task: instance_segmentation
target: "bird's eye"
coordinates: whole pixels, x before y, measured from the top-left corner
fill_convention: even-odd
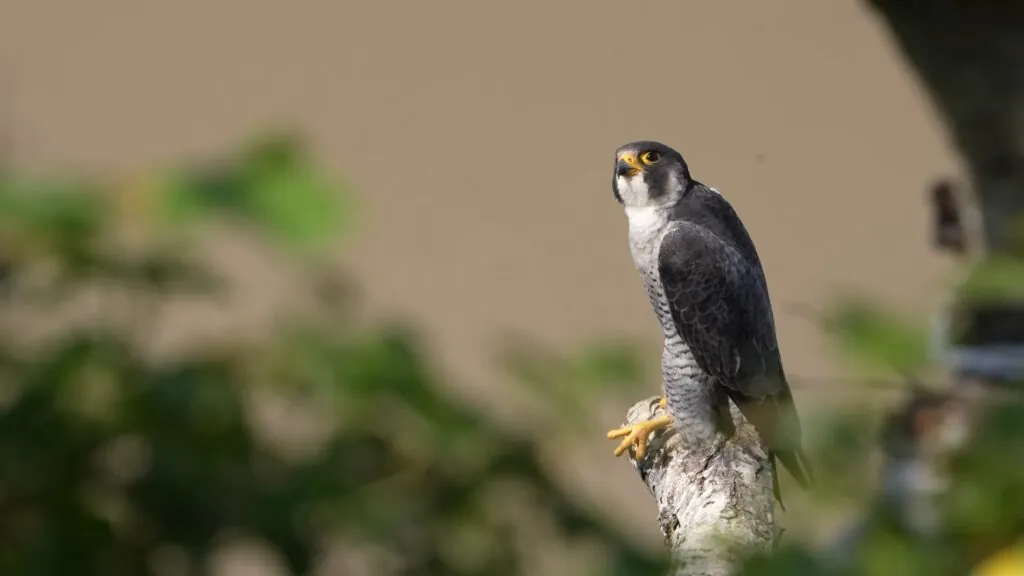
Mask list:
[[[656,151],[648,151],[641,154],[640,159],[644,164],[649,165],[656,163],[661,157],[660,153]]]

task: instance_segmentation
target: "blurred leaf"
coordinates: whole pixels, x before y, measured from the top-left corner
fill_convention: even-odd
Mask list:
[[[94,186],[72,179],[19,181],[10,177],[0,182],[0,240],[4,252],[2,256],[14,262],[45,256],[59,260],[68,271],[74,274],[86,274],[94,266],[97,258],[95,242],[108,219],[109,207]]]
[[[523,337],[506,336],[505,342],[500,348],[498,360],[507,372],[519,382],[530,387],[537,396],[552,405],[559,417],[579,418],[585,415],[588,407],[584,400],[612,392],[634,392],[644,385],[646,376],[643,365],[639,346],[629,342],[608,340],[591,342],[574,353],[560,353]]]
[[[942,502],[946,521],[952,531],[966,544],[975,549],[984,549],[1013,541],[1024,532],[1024,460],[1007,458],[1011,454],[1024,454],[1024,403],[1016,400],[997,405],[986,411],[984,420],[979,423],[969,448],[954,455],[949,463],[953,478],[947,496]]]
[[[785,546],[770,554],[757,554],[747,559],[739,571],[739,576],[775,576],[813,574],[822,576],[835,573],[814,558],[809,552],[797,546]]]
[[[874,488],[870,483],[872,479],[865,464],[876,447],[874,427],[865,413],[840,413],[831,415],[828,421],[817,427],[815,436],[805,439],[806,448],[812,456],[815,478],[815,490],[813,496],[817,499],[838,503],[849,501],[859,502],[872,495]]]
[[[886,368],[903,374],[911,373],[925,365],[929,361],[926,332],[892,311],[888,311],[859,298],[847,297],[839,300],[826,316],[826,326],[835,334],[840,351],[856,362],[870,368]]]
[[[197,264],[176,250],[164,249],[155,249],[134,257],[125,256],[121,259],[108,262],[106,270],[110,278],[119,280],[129,285],[143,288],[154,291],[171,292],[185,292],[210,296],[226,288],[226,279]]]
[[[0,219],[6,226],[49,236],[73,235],[83,237],[95,235],[104,221],[103,214],[102,197],[98,195],[95,187],[68,179],[55,180],[16,181],[10,178],[0,182]]]
[[[957,289],[959,297],[964,301],[972,303],[1004,302],[1011,301],[1024,302],[1024,261],[1017,258],[990,256],[984,260],[972,264],[970,272],[964,281]]]
[[[253,223],[287,247],[300,252],[315,252],[326,247],[326,242],[340,232],[346,232],[352,221],[353,202],[346,189],[340,186],[310,162],[308,153],[299,138],[289,134],[277,134],[258,139],[234,160],[171,173],[161,188],[163,212],[167,221],[175,225],[188,225],[210,215],[219,214],[239,218]]]
[[[1024,540],[1006,549],[1000,551],[984,561],[971,572],[970,576],[1016,576],[1024,574]]]
[[[644,381],[646,376],[641,358],[641,350],[633,342],[613,341],[601,341],[588,344],[574,357],[570,359],[572,365],[571,369],[581,384],[616,390],[634,390]]]
[[[244,161],[243,170],[252,189],[252,203],[253,217],[264,224],[282,240],[298,250],[314,250],[349,222],[350,201],[336,186],[331,185],[323,175],[307,161],[305,150],[296,139],[285,136],[276,136],[259,141],[250,151]]]
[[[209,165],[203,167],[170,171],[159,180],[155,193],[159,195],[158,204],[160,215],[165,221],[175,226],[187,226],[216,214],[244,214],[248,212],[245,184],[239,176],[225,167],[217,165]]]

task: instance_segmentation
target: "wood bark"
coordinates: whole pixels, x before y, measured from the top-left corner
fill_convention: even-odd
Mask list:
[[[715,443],[690,446],[672,429],[654,434],[645,457],[641,460],[630,458],[640,477],[655,498],[659,510],[658,521],[674,563],[672,574],[679,576],[723,576],[731,573],[746,554],[771,550],[778,536],[773,490],[773,472],[760,438],[734,406],[733,417],[738,429],[731,438],[720,437]],[[628,411],[625,425],[637,423],[665,414],[656,396],[637,403]]]

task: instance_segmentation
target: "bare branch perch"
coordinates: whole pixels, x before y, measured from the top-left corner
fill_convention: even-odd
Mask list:
[[[771,551],[778,533],[774,508],[773,471],[760,439],[738,410],[733,407],[733,417],[737,425],[736,434],[730,438],[721,437],[714,445],[687,446],[675,430],[654,434],[644,459],[631,461],[657,502],[659,510],[659,523],[675,562],[674,575],[729,575],[742,557],[750,552]],[[664,409],[658,406],[658,396],[637,403],[628,411],[626,424],[633,424],[664,414]]]

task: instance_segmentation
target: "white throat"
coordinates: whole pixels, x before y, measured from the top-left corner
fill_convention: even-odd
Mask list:
[[[656,205],[649,205],[647,206],[626,206],[624,209],[628,220],[630,232],[633,233],[663,228],[668,223],[669,219],[668,207]]]
[[[680,199],[684,187],[675,174],[670,173],[666,185],[667,192],[652,197],[650,189],[642,173],[630,177],[622,176],[616,176],[616,186],[624,207],[629,208],[664,207],[673,205]]]
[[[671,174],[668,188],[670,192],[652,198],[649,188],[641,173],[631,177],[618,176],[616,184],[628,221],[631,236],[650,234],[658,235],[668,224],[671,207],[677,202],[681,194],[682,187],[674,175]]]
[[[642,174],[638,174],[631,177],[621,176],[616,176],[616,181],[618,192],[623,204],[627,209],[632,208],[639,208],[647,206],[651,204],[651,199],[648,185],[644,180]]]

